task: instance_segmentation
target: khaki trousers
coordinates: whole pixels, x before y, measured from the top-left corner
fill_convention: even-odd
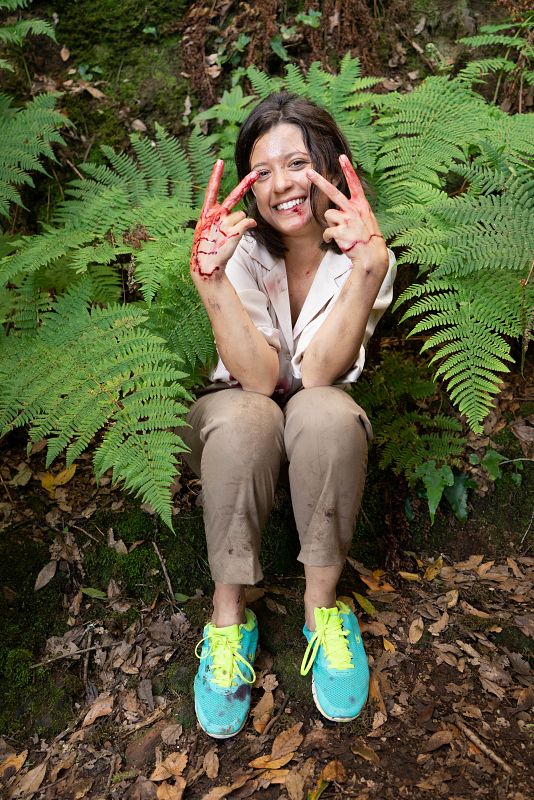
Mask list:
[[[367,442],[372,436],[371,426],[365,413],[343,389],[330,386],[302,389],[290,398],[282,410],[272,399],[260,394],[230,388],[205,394],[196,401],[188,416],[189,428],[180,428],[180,434],[192,452],[183,457],[202,481],[204,517],[209,563],[214,581],[229,584],[254,584],[263,577],[259,559],[262,532],[271,510],[280,469],[287,465],[293,507],[301,548],[298,559],[306,565],[325,566],[342,564],[350,547],[363,492],[367,465]]]

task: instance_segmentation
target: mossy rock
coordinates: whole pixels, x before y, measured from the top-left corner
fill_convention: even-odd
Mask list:
[[[169,26],[173,27],[187,7],[185,0],[155,0],[148,4],[139,0],[124,0],[119,5],[113,0],[78,0],[74,3],[70,0],[57,0],[53,6],[59,17],[56,33],[59,42],[68,44],[72,57],[79,61],[86,61],[93,67],[95,55],[105,49],[106,53],[106,64],[118,66],[123,58],[128,56],[137,45],[144,46],[154,40],[154,35],[161,36]]]

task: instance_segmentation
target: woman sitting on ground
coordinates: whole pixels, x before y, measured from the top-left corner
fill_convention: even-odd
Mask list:
[[[367,341],[391,299],[395,264],[352,166],[349,145],[328,113],[305,98],[280,92],[259,103],[241,127],[235,151],[240,184],[221,204],[216,201],[224,163],[215,163],[192,246],[191,275],[211,321],[220,358],[210,385],[194,404],[182,435],[192,452],[185,457],[202,481],[205,526],[210,567],[215,585],[212,621],[205,627],[198,674],[195,679],[195,709],[202,729],[215,738],[231,737],[244,726],[249,708],[258,635],[257,618],[245,605],[244,586],[262,580],[259,556],[261,535],[271,510],[280,469],[287,469],[306,580],[304,636],[308,642],[301,669],[303,676],[312,668],[312,691],[317,708],[326,718],[337,721],[354,720],[366,702],[369,680],[367,661],[356,618],[350,608],[336,600],[336,587],[350,546],[364,486],[371,426],[366,415],[345,389],[361,375]],[[232,210],[243,197],[249,201],[248,214]]]

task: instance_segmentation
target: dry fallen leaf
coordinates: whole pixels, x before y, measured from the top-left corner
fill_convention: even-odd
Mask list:
[[[449,608],[455,607],[458,601],[459,595],[458,590],[454,589],[447,592],[444,596],[446,599],[448,609]]]
[[[377,704],[379,711],[383,713],[385,717],[387,717],[387,713],[384,701],[382,695],[380,687],[379,679],[376,673],[373,671],[370,677],[369,693],[369,697]]]
[[[272,747],[271,758],[277,759],[286,754],[298,750],[304,738],[301,730],[303,723],[299,722],[279,734],[275,739]]]
[[[14,800],[20,798],[23,800],[29,800],[39,789],[45,777],[47,766],[47,762],[45,761],[39,765],[32,769],[19,780],[11,796]]]
[[[388,631],[384,623],[379,621],[372,621],[368,623],[364,622],[360,623],[360,629],[361,633],[368,633],[374,636],[387,636]]]
[[[443,557],[440,555],[435,561],[426,568],[424,575],[424,580],[432,581],[440,572],[443,566]]]
[[[412,622],[410,626],[409,631],[408,637],[411,644],[417,643],[421,638],[424,632],[424,624],[422,618],[418,615]]]
[[[383,638],[383,644],[384,650],[385,650],[389,652],[395,652],[396,648],[394,644],[386,638]]]
[[[56,572],[58,562],[55,560],[51,560],[41,569],[36,579],[34,587],[34,591],[37,591],[47,585],[54,576]]]
[[[252,709],[253,725],[255,730],[260,734],[262,734],[272,715],[274,708],[274,697],[272,691],[266,691],[260,699],[256,706]]]
[[[63,46],[60,51],[60,56],[62,60],[63,61],[67,61],[70,57],[70,53],[69,49],[65,46]]]
[[[236,791],[243,786],[253,777],[252,774],[246,774],[237,777],[235,781],[230,786],[225,786],[213,787],[207,794],[203,795],[201,800],[220,800]]]
[[[423,579],[421,577],[419,574],[415,573],[408,572],[402,571],[398,571],[399,576],[408,581],[419,582]]]
[[[429,625],[428,629],[430,633],[434,636],[438,636],[447,626],[449,621],[449,615],[447,611],[444,611],[440,618],[433,624]]]
[[[60,772],[71,768],[75,762],[76,758],[76,751],[72,750],[66,757],[62,759],[56,764],[51,769],[49,775],[49,782],[55,782]]]
[[[380,759],[376,752],[370,747],[361,739],[358,739],[351,747],[352,753],[372,763],[376,764],[380,764]]]
[[[285,788],[289,796],[289,800],[304,800],[304,778],[300,772],[296,770],[292,770],[286,777],[285,782]]]
[[[55,475],[50,472],[44,473],[41,477],[41,483],[44,489],[49,493],[52,498],[55,498],[56,488],[69,482],[73,477],[76,471],[77,465],[73,463],[71,466],[61,471]]]
[[[113,708],[114,697],[107,693],[103,693],[98,696],[91,706],[82,723],[82,727],[86,727],[92,724],[97,718],[109,715]]]
[[[165,782],[159,785],[157,789],[157,796],[158,800],[182,800],[183,794],[186,787],[186,781],[182,776],[175,779],[175,784],[171,785]]]
[[[249,766],[250,766],[256,769],[277,769],[284,766],[295,756],[295,752],[290,752],[273,760],[272,755],[267,755],[261,756],[249,762]]]
[[[20,771],[26,760],[28,754],[28,750],[25,750],[17,755],[13,753],[8,756],[0,762],[0,779],[6,781],[15,774]]]
[[[213,779],[217,777],[219,769],[219,759],[217,754],[217,750],[215,747],[208,750],[204,757],[203,764],[204,770],[208,778]]]
[[[432,734],[429,740],[424,743],[421,749],[422,753],[429,753],[443,746],[451,743],[453,739],[453,734],[451,730],[444,729]]]
[[[346,770],[342,763],[338,760],[332,760],[326,764],[321,773],[321,779],[330,782],[343,783],[346,779]]]

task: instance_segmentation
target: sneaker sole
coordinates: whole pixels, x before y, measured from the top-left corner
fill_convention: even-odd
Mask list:
[[[358,718],[362,712],[365,705],[367,701],[367,697],[361,709],[354,716],[350,717],[333,717],[329,715],[324,711],[319,702],[317,696],[316,692],[314,679],[312,677],[312,693],[315,705],[319,711],[324,717],[330,721],[337,722],[350,722]]]

